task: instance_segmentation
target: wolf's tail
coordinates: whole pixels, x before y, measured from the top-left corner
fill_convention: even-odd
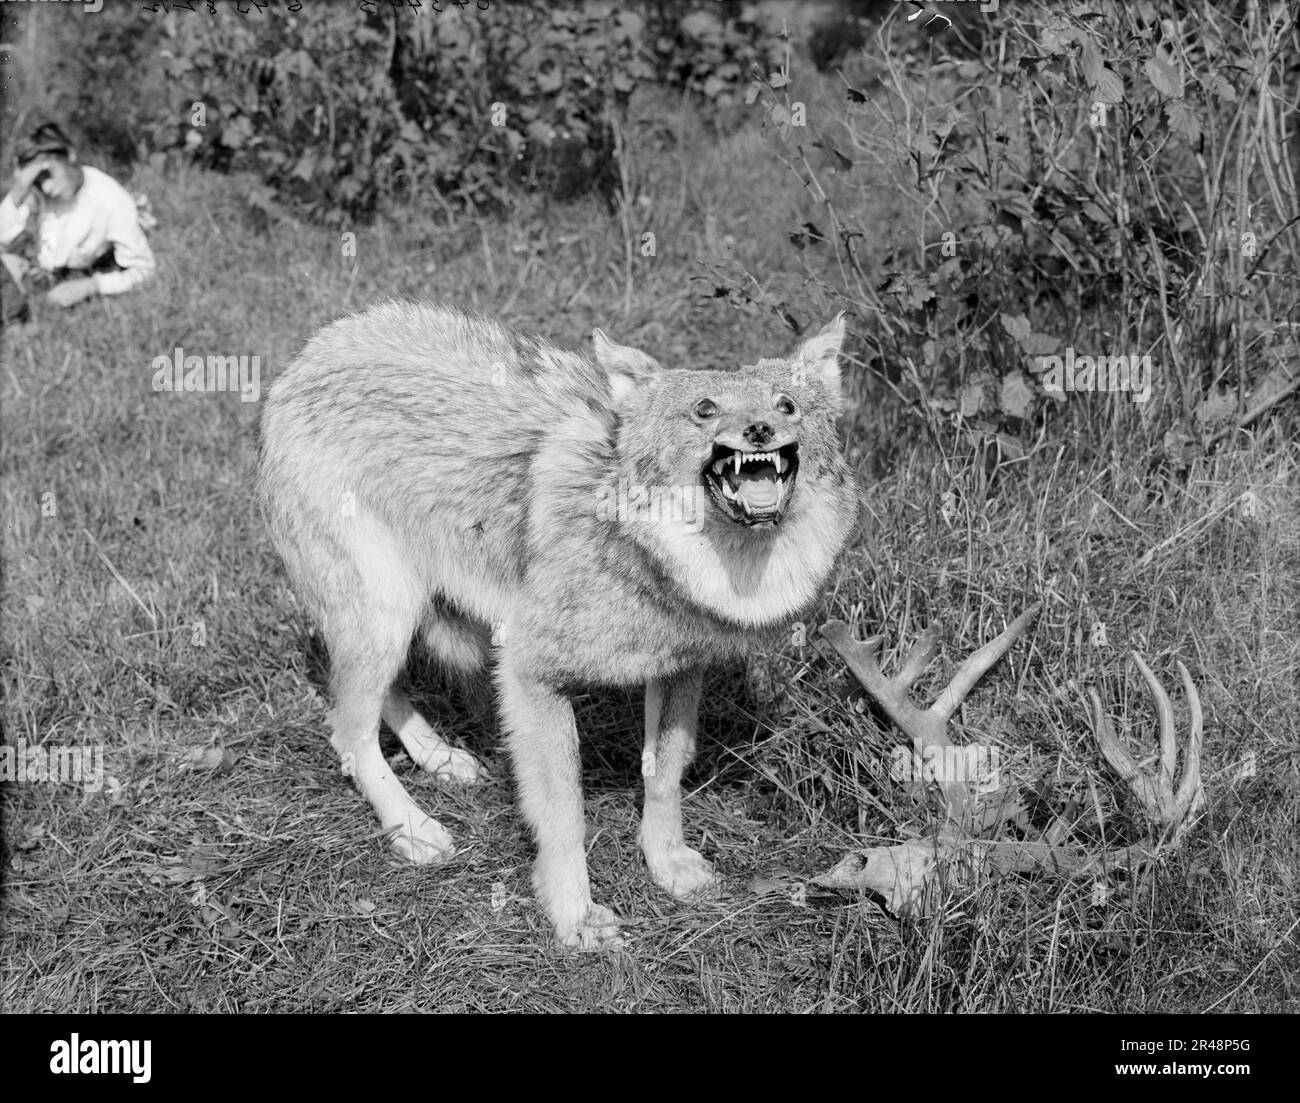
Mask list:
[[[447,667],[466,673],[478,672],[485,666],[491,644],[490,632],[486,626],[445,607],[441,602],[435,602],[421,624],[420,636],[426,647],[438,657]]]

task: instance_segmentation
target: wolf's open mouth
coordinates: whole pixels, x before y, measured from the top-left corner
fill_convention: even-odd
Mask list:
[[[702,480],[718,504],[733,521],[747,525],[779,522],[793,490],[799,463],[797,442],[769,451],[742,451],[714,443],[712,457],[702,472]]]

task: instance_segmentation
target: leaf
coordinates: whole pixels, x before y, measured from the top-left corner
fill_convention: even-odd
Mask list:
[[[1059,16],[1052,16],[1041,30],[1039,41],[1040,47],[1049,55],[1058,55],[1065,52],[1071,43],[1081,37],[1082,32],[1075,28],[1068,25],[1064,19]]]
[[[1061,342],[1059,338],[1040,332],[1036,332],[1031,334],[1027,340],[1021,343],[1022,347],[1026,354],[1032,357],[1039,357],[1053,354],[1059,347]]]
[[[1294,356],[1294,349],[1290,341],[1274,355],[1278,355],[1278,363],[1262,378],[1257,381],[1251,389],[1249,397],[1251,407],[1257,407],[1266,402],[1273,401],[1286,394],[1295,387],[1295,368],[1288,369],[1286,357]]]
[[[1200,443],[1187,430],[1184,425],[1180,423],[1166,432],[1163,437],[1162,448],[1167,458],[1180,467],[1187,467],[1201,451]]]
[[[1226,390],[1219,389],[1204,397],[1197,408],[1194,415],[1197,422],[1203,429],[1214,429],[1236,417],[1237,405],[1235,397]]]
[[[300,157],[292,172],[292,176],[305,181],[311,181],[316,169],[316,156],[310,151],[304,151]]]
[[[853,161],[839,151],[828,141],[818,140],[813,143],[815,147],[822,149],[826,155],[832,171],[839,173],[847,173],[853,169]]]
[[[1124,86],[1122,80],[1114,71],[1104,67],[1099,76],[1097,84],[1092,89],[1092,94],[1096,102],[1112,105],[1122,102],[1124,95]]]
[[[1002,312],[1000,319],[1002,326],[1007,333],[1020,344],[1030,336],[1032,326],[1024,314],[1013,316]]]
[[[1170,99],[1181,99],[1183,94],[1183,79],[1181,69],[1176,63],[1152,57],[1144,64],[1144,71],[1153,85],[1160,94]]]
[[[1237,97],[1234,87],[1222,76],[1216,73],[1212,73],[1203,79],[1203,83],[1208,91],[1215,96],[1228,102],[1237,102]]]
[[[626,40],[639,39],[643,33],[644,25],[644,18],[638,14],[627,12],[620,12],[616,18],[616,37]]]
[[[239,149],[246,145],[253,135],[253,127],[249,119],[243,115],[239,115],[222,129],[219,140],[221,144],[231,149]]]
[[[564,75],[562,69],[557,65],[553,65],[547,70],[538,72],[535,77],[537,88],[544,93],[554,93],[562,87],[564,82]]]
[[[1060,343],[1058,338],[1039,332],[1033,332],[1025,315],[1012,316],[1004,313],[1000,316],[1003,327],[1013,338],[1024,353],[1032,357],[1048,355],[1056,350]]]
[[[962,416],[966,418],[972,417],[980,411],[985,399],[985,392],[982,383],[977,380],[968,383],[961,389],[959,410]]]
[[[858,104],[864,104],[868,101],[866,94],[852,87],[848,87],[846,95],[848,102]]]
[[[1100,51],[1094,42],[1090,39],[1084,39],[1081,48],[1080,65],[1089,88],[1095,88],[1100,81],[1104,70],[1104,62]]]
[[[825,238],[817,227],[810,222],[804,222],[800,228],[788,234],[788,238],[797,250],[801,251],[811,244],[823,243]]]
[[[222,765],[224,758],[224,751],[222,747],[193,747],[189,749],[182,765],[182,770],[216,770]]]
[[[680,30],[688,37],[696,40],[701,39],[720,36],[723,32],[722,24],[712,13],[705,11],[698,11],[686,15],[679,24]]]
[[[1198,114],[1183,100],[1175,100],[1166,105],[1165,112],[1170,128],[1173,132],[1184,136],[1188,141],[1193,143],[1199,140],[1202,128],[1201,120]]]
[[[910,150],[928,157],[936,157],[939,153],[939,147],[928,133],[917,133],[909,138],[908,145]]]
[[[999,405],[1003,412],[1013,417],[1021,418],[1025,417],[1036,396],[1023,373],[1016,371],[1002,378],[999,400]]]

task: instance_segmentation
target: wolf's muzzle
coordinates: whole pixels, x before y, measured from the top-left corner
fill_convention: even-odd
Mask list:
[[[700,476],[714,501],[730,520],[743,525],[778,524],[788,505],[796,480],[799,463],[797,441],[770,450],[734,448],[718,443],[714,444],[712,454]],[[751,426],[744,436],[749,438],[760,429],[767,429],[765,440],[770,440],[772,430],[766,426]]]

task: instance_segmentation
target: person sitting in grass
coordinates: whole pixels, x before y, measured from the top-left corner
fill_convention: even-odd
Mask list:
[[[143,231],[135,200],[120,184],[98,169],[80,163],[73,143],[59,125],[47,122],[34,131],[17,147],[17,169],[9,192],[0,203],[0,259],[19,289],[53,280],[47,299],[58,306],[69,307],[95,294],[116,295],[137,288],[153,274],[156,260]],[[29,280],[27,262],[7,248],[27,230],[35,215],[36,264],[44,274]],[[5,308],[6,320],[18,312]]]

